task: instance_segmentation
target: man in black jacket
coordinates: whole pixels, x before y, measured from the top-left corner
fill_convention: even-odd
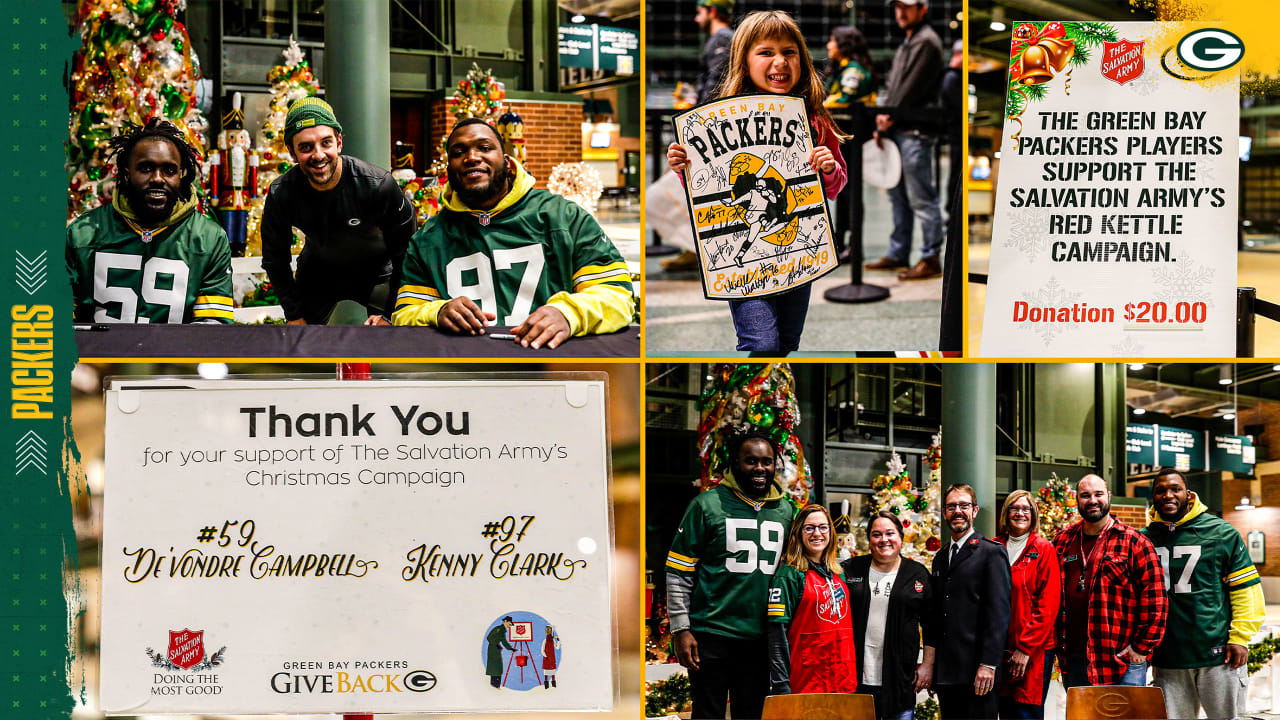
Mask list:
[[[327,102],[309,96],[291,103],[284,126],[285,141],[296,164],[271,184],[265,202],[261,225],[263,266],[281,302],[286,319],[291,324],[348,324],[389,325],[406,249],[416,226],[415,213],[390,172],[354,157],[342,155],[342,129]],[[291,265],[292,228],[297,227],[306,237],[298,259],[296,277]]]
[[[932,563],[934,610],[925,626],[924,645],[935,648],[934,684],[943,720],[962,718],[973,720],[996,717],[998,702],[995,686],[1005,647],[1010,615],[1011,576],[1007,553],[1003,546],[982,536],[973,529],[972,522],[979,510],[973,489],[964,483],[950,486],[944,497],[944,516],[951,531],[951,542],[941,548]]]

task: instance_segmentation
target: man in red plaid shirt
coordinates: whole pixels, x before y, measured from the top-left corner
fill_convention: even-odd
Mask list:
[[[1083,476],[1077,486],[1077,507],[1083,520],[1061,531],[1053,540],[1062,568],[1063,600],[1057,626],[1059,664],[1063,671],[1064,687],[1095,685],[1146,685],[1147,659],[1163,637],[1167,612],[1167,598],[1159,559],[1150,540],[1110,515],[1110,494],[1102,477],[1091,474]]]

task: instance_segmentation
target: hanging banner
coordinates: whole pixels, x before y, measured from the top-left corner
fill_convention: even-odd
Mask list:
[[[1234,65],[1244,53],[1238,38],[1224,31],[1186,23],[1014,22],[1004,130],[980,355],[1004,357],[1234,357],[1239,113],[1239,78]]]
[[[186,381],[120,381],[107,393],[106,470],[102,564],[101,709],[109,713],[161,712],[217,714],[610,710],[614,699],[615,644],[611,611],[609,477],[604,381],[591,380],[482,381],[305,381],[233,382],[188,389]]]
[[[707,103],[674,116],[675,135],[688,152],[689,166],[685,171],[685,190],[701,265],[704,294],[708,299],[738,300],[775,294],[804,285],[832,271],[838,266],[822,182],[808,162],[813,142],[803,98],[793,96],[758,94],[736,96]]]

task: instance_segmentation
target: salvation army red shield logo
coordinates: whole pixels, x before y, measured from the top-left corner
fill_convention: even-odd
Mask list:
[[[1136,42],[1125,39],[1121,39],[1115,42],[1104,42],[1103,46],[1100,69],[1103,76],[1108,79],[1122,85],[1136,79],[1142,75],[1145,69],[1143,54],[1143,49],[1145,42]]]
[[[922,592],[924,588],[921,582],[917,580],[914,583],[914,588],[917,593]]]
[[[167,657],[172,664],[183,670],[188,670],[200,662],[204,656],[203,635],[204,631],[194,631],[186,629],[179,631],[169,631],[169,644]]]

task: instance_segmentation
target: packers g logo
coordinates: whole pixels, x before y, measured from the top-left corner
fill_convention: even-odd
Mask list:
[[[1245,43],[1233,33],[1221,29],[1205,28],[1186,34],[1177,44],[1177,56],[1182,63],[1192,69],[1208,72],[1214,72],[1226,69],[1238,63],[1243,56]]]

